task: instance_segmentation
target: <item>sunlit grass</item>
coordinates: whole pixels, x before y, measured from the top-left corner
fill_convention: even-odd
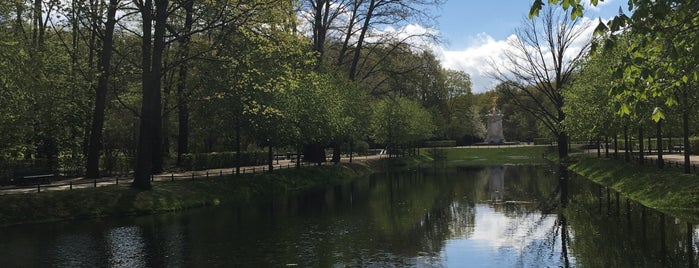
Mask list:
[[[571,170],[600,184],[607,186],[636,201],[646,206],[666,212],[676,217],[694,221],[699,220],[699,174],[684,174],[678,169],[671,169],[661,170],[650,164],[641,166],[635,162],[629,163],[619,160],[600,158],[580,158],[578,162],[570,166]]]
[[[543,157],[547,151],[547,147],[541,146],[532,146],[514,147],[502,146],[500,147],[467,147],[445,148],[423,148],[421,151],[437,160],[443,160],[449,165],[461,166],[466,165],[490,166],[493,165],[518,164],[542,164],[548,161]]]

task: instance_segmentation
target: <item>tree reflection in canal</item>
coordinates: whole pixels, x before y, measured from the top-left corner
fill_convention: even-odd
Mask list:
[[[380,267],[393,266],[456,267],[693,267],[696,262],[696,226],[643,207],[585,179],[568,174],[563,166],[505,166],[484,168],[446,168],[379,174],[342,185],[298,195],[270,197],[267,201],[215,207],[157,216],[23,226],[0,229],[0,259],[9,266],[93,267],[98,266],[137,267],[217,266],[260,267],[296,265],[302,267]]]

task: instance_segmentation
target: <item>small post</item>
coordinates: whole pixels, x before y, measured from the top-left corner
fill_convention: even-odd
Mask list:
[[[120,184],[119,183],[119,177],[117,176],[115,180],[116,180],[116,185]]]
[[[209,178],[209,172],[207,169],[206,174],[206,178]]]
[[[171,182],[174,182],[174,173],[171,173]]]
[[[193,181],[195,179],[195,175],[194,171],[192,171],[192,174],[191,177]]]
[[[95,189],[97,186],[97,179],[95,179],[97,178],[93,179],[93,184]]]
[[[220,170],[219,175],[221,178],[223,175],[223,170]]]
[[[69,190],[72,190],[73,188],[73,186],[72,181],[69,181]]]

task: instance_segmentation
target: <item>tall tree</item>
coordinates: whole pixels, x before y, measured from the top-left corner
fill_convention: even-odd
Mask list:
[[[163,160],[162,155],[161,90],[162,57],[165,47],[165,41],[164,37],[166,28],[168,0],[136,0],[136,4],[142,17],[142,60],[141,64],[142,76],[141,80],[142,92],[142,99],[137,156],[132,186],[141,189],[151,189],[150,175],[162,171]]]
[[[95,90],[95,102],[89,140],[88,144],[87,155],[86,176],[92,178],[99,177],[99,162],[102,144],[102,134],[104,127],[105,113],[109,80],[111,75],[111,61],[113,46],[114,29],[116,24],[116,12],[119,4],[119,0],[109,0],[106,16],[106,23],[101,36],[102,45],[99,58],[98,71],[98,81]]]
[[[503,93],[510,94],[515,94],[519,91],[524,93],[526,98],[514,98],[520,107],[533,115],[557,138],[559,157],[563,158],[568,156],[568,135],[562,124],[565,119],[563,91],[571,82],[579,62],[588,50],[590,42],[585,42],[582,35],[585,28],[580,19],[570,19],[568,15],[550,7],[545,9],[543,15],[533,20],[524,20],[525,26],[516,30],[516,38],[509,43],[510,47],[506,54],[506,61],[504,65],[500,66],[493,64],[494,71],[491,75],[498,80],[511,86]],[[583,41],[581,47],[575,47],[574,42]]]

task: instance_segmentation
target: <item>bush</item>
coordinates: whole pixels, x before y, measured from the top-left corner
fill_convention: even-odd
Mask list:
[[[440,140],[436,141],[425,141],[424,146],[425,147],[430,147],[428,148],[437,147],[455,147],[456,145],[456,140]]]
[[[699,155],[699,137],[690,137],[689,141],[690,143],[690,153],[695,155]]]
[[[533,139],[534,145],[549,145],[553,143],[553,141],[551,139],[547,138],[535,138]]]
[[[359,154],[365,154],[368,152],[370,145],[365,141],[358,140],[360,141],[356,141],[354,145],[354,151]]]
[[[236,152],[214,152],[212,153],[199,153],[183,154],[182,159],[182,166],[186,168],[191,168],[194,170],[199,170],[215,168],[227,168],[236,166]],[[242,152],[240,156],[240,165],[243,166],[262,165],[267,163],[268,159],[267,152],[257,151],[259,152]]]

